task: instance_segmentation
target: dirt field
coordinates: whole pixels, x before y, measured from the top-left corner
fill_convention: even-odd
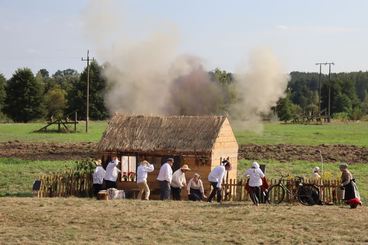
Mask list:
[[[246,145],[241,145],[239,152],[239,158],[251,159],[257,160],[272,159],[280,161],[291,161],[295,160],[316,161],[320,161],[318,150],[321,150],[325,162],[333,162],[342,161],[350,163],[361,163],[368,162],[368,148],[348,145],[323,145],[317,146],[295,145],[286,145],[282,144],[276,145],[256,145],[248,144]],[[38,160],[76,160],[88,157],[95,157],[96,144],[91,142],[73,143],[28,143],[16,141],[10,141],[8,142],[0,142],[0,157],[15,157],[23,159]]]
[[[97,201],[90,199],[78,199],[74,198],[62,199],[2,198],[0,208],[0,241],[10,244],[38,244],[42,243],[55,244],[65,243],[72,244],[208,244],[357,244],[368,243],[368,238],[365,233],[368,229],[368,208],[360,207],[355,210],[351,210],[346,207],[326,206],[263,206],[255,207],[245,203],[227,203],[220,206],[216,204],[185,202],[136,201],[132,200],[112,201]]]

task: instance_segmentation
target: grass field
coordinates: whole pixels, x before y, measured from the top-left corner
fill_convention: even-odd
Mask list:
[[[330,144],[349,144],[361,146],[368,146],[368,122],[360,122],[358,123],[336,123],[320,125],[301,125],[273,123],[265,123],[263,134],[259,135],[253,132],[247,131],[234,131],[239,144],[298,144],[307,145]],[[106,121],[90,122],[89,133],[85,133],[85,126],[84,122],[80,122],[77,133],[66,133],[62,134],[54,133],[34,133],[34,131],[45,125],[41,123],[15,124],[0,124],[0,142],[14,140],[40,142],[98,142],[107,125]]]
[[[368,207],[360,207],[355,210],[351,210],[347,207],[325,206],[316,206],[308,207],[296,205],[283,205],[279,206],[263,205],[256,207],[242,203],[209,204],[204,202],[171,202],[126,200],[104,201],[97,201],[92,199],[60,198],[45,199],[23,198],[3,198],[0,207],[0,241],[5,241],[16,244],[40,244],[40,242],[51,244],[199,244],[345,244],[368,244],[368,238],[364,231],[368,231]]]
[[[70,167],[76,163],[73,161],[35,161],[15,159],[4,158],[0,158],[0,196],[32,196],[32,185],[35,179],[36,179],[42,174],[50,172],[54,172],[62,169],[67,167]]]

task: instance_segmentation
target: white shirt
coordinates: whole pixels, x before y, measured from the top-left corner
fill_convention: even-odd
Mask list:
[[[149,171],[150,172],[154,171],[154,165],[150,164],[146,165],[139,165],[137,169],[137,183],[142,183],[146,181],[147,181],[147,176]]]
[[[217,187],[220,188],[223,180],[225,176],[225,171],[226,173],[225,167],[222,165],[215,167],[210,173],[208,177],[208,180],[211,182],[217,182]]]
[[[203,195],[204,193],[203,183],[201,179],[199,179],[197,183],[193,180],[195,179],[194,178],[190,179],[188,183],[187,188],[188,193],[190,193],[190,189],[193,189],[200,190],[200,191]]]
[[[185,174],[180,168],[173,173],[172,178],[171,186],[177,188],[181,188],[186,185],[186,181]]]
[[[109,180],[110,181],[116,182],[118,175],[118,173],[121,171],[117,168],[118,162],[119,161],[110,161],[107,167],[106,168],[106,174],[104,178],[105,180]]]
[[[93,184],[103,184],[103,180],[105,176],[106,171],[104,170],[102,166],[97,166],[93,174]]]
[[[244,175],[247,176],[249,176],[249,186],[253,187],[257,187],[262,186],[262,178],[265,177],[265,176],[260,168],[251,168],[247,170]]]
[[[168,181],[170,184],[172,180],[172,173],[173,175],[172,169],[169,163],[168,164],[167,162],[163,164],[160,169],[159,174],[157,178],[157,180],[162,181]]]

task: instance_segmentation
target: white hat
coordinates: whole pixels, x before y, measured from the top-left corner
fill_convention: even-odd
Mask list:
[[[320,168],[318,167],[314,167],[313,169],[313,173],[321,171],[320,170]]]
[[[252,164],[252,168],[260,168],[260,166],[255,160]]]

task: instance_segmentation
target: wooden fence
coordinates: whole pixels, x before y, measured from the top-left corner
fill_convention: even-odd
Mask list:
[[[48,175],[42,176],[39,178],[40,182],[40,189],[34,193],[39,197],[67,197],[71,196],[84,197],[91,197],[93,193],[92,187],[93,185],[92,178],[91,174],[75,172],[76,171],[70,171],[68,172],[56,173]]]
[[[323,203],[327,203],[340,204],[341,202],[340,180],[324,180],[317,183],[311,180],[305,179],[304,182],[305,183],[315,184],[319,188],[320,192],[320,197]],[[250,199],[249,195],[245,187],[246,181],[244,180],[229,179],[228,181],[224,183],[223,194],[223,201],[249,201]],[[297,183],[295,179],[286,179],[281,182],[290,192],[295,193],[297,188]],[[286,192],[285,199],[284,201],[289,202],[293,202],[297,200],[290,197],[288,192]],[[270,187],[273,185],[278,183],[279,179],[269,179],[268,182]],[[273,194],[278,195],[278,192]]]

